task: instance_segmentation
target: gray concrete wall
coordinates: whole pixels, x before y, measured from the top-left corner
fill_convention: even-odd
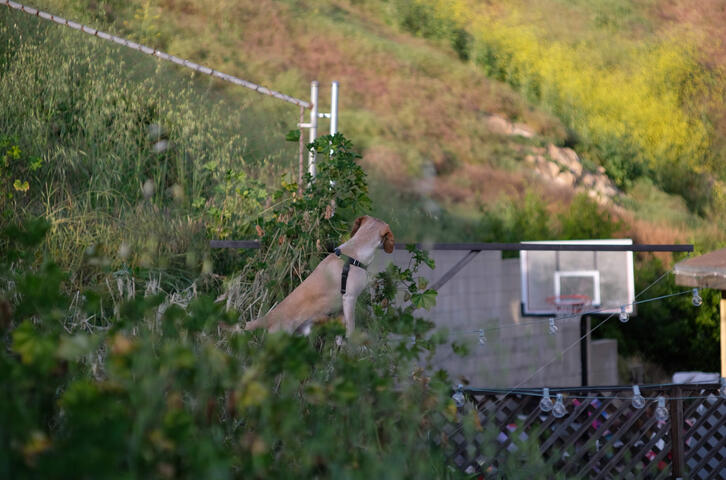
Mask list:
[[[602,339],[590,341],[589,372],[589,381],[590,385],[615,385],[619,384],[618,380],[617,359],[617,340],[613,339]]]
[[[471,354],[463,358],[453,354],[449,345],[440,347],[434,360],[435,366],[446,368],[456,381],[465,380],[472,386],[504,387],[527,386],[579,386],[581,380],[579,340],[579,318],[561,320],[557,335],[550,335],[548,319],[540,317],[523,317],[521,313],[520,272],[519,259],[501,259],[501,252],[482,251],[439,290],[436,306],[429,312],[420,311],[422,316],[434,321],[438,327],[449,329],[449,341],[465,342],[470,346]],[[435,250],[430,253],[437,265],[434,271],[425,266],[418,272],[433,283],[465,256],[468,251],[451,251]],[[597,347],[598,379],[613,377],[604,370],[615,365],[615,378],[617,377],[616,350]],[[380,254],[372,270],[382,268],[389,260],[402,267],[408,266],[410,255],[406,250],[397,250],[391,255]],[[477,331],[482,328],[486,330],[487,343],[480,346]]]

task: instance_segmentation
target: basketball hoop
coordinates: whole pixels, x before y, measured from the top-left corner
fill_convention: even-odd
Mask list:
[[[558,318],[573,316],[571,317],[578,316],[586,308],[584,307],[591,305],[591,299],[588,295],[574,294],[567,295],[563,295],[547,297],[546,302],[554,306],[555,311]]]

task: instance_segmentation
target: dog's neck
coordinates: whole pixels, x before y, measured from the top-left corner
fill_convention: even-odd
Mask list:
[[[357,234],[344,243],[339,247],[342,253],[354,258],[364,264],[369,265],[373,260],[377,250],[381,243],[380,237],[376,236],[365,238],[365,236]]]

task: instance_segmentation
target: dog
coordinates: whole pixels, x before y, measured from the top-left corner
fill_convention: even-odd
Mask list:
[[[328,255],[301,284],[266,315],[245,325],[245,330],[264,328],[271,332],[278,331],[296,332],[307,334],[313,324],[326,321],[330,315],[337,313],[342,309],[346,331],[346,337],[350,337],[355,327],[354,309],[357,298],[368,283],[367,267],[373,259],[378,248],[382,245],[385,252],[391,254],[394,249],[394,236],[388,224],[376,218],[366,215],[356,219],[353,226],[350,239],[335,249],[335,253]]]

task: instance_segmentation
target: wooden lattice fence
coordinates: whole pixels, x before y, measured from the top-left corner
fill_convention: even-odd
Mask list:
[[[550,389],[552,395],[563,393],[567,414],[559,419],[539,409],[542,389],[519,389],[506,395],[504,390],[478,389],[464,389],[468,402],[457,411],[460,422],[446,422],[437,440],[445,446],[451,463],[467,473],[478,474],[479,478],[500,478],[504,469],[535,455],[540,461],[539,474],[529,478],[655,479],[672,478],[710,479],[726,479],[726,400],[719,396],[719,384],[640,387],[647,402],[645,408],[637,409],[632,405],[632,387],[593,387]],[[663,396],[669,413],[667,420],[657,421],[655,414],[657,396]]]

